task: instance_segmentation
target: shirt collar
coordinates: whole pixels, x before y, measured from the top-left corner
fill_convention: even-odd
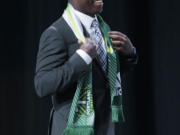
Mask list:
[[[81,12],[73,8],[73,7],[72,5],[72,9],[74,13],[78,18],[80,21],[85,27],[88,31],[90,30],[91,26],[92,23],[95,18],[97,20],[96,14],[95,17],[92,17]]]

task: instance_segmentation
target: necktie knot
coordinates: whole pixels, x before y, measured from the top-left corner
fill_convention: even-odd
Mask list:
[[[96,29],[97,27],[98,29],[99,25],[96,19],[95,18],[92,22],[91,27],[92,28]]]

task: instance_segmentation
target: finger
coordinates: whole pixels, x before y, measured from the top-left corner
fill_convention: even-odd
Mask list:
[[[97,46],[95,43],[96,42],[93,42],[90,38],[86,38],[86,42],[88,45]]]
[[[125,44],[123,41],[112,41],[112,44],[115,45],[120,45],[118,46],[122,45],[121,46]]]
[[[83,43],[82,41],[78,39],[78,43],[80,46],[84,44]]]
[[[124,41],[127,41],[128,38],[125,36],[120,35],[122,34],[111,34],[110,32],[109,36],[113,38],[119,38]]]
[[[92,42],[93,41],[89,38],[85,38],[87,44],[91,44]]]
[[[123,47],[113,47],[114,50],[119,51],[123,49]]]
[[[85,38],[86,42],[88,42],[92,43],[92,40],[89,38]]]
[[[114,35],[121,35],[119,36],[128,37],[126,35],[118,31],[110,31],[109,34]]]
[[[88,42],[89,42],[90,38],[85,38],[85,41]]]
[[[111,35],[115,35],[124,36],[122,37],[126,38],[128,37],[124,34],[118,31],[110,31],[109,34]]]
[[[126,42],[128,40],[122,36],[116,35],[109,35],[109,37],[115,40],[120,40]]]

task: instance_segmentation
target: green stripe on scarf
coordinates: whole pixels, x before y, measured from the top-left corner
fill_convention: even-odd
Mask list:
[[[64,131],[63,135],[93,135],[94,133],[94,128],[95,114],[93,104],[92,80],[92,72],[89,72],[90,73],[85,73],[80,79],[78,82],[77,88],[74,96],[70,111],[66,129]],[[118,58],[117,54],[113,51],[111,42],[108,33],[110,30],[108,26],[98,14],[97,16],[100,26],[100,28],[104,37],[106,43],[106,47],[108,55],[108,71],[107,76],[109,79],[111,98],[112,121],[115,122],[119,122],[124,121],[124,118],[122,104],[122,94],[120,80],[121,79],[116,76],[119,75],[120,77],[120,67]],[[71,21],[72,25],[72,30],[73,28],[75,32],[80,33],[78,32],[77,31],[77,26],[75,29],[75,23],[72,16],[70,8],[70,6],[69,5],[65,11]],[[117,81],[119,83],[119,87],[117,89],[116,86]],[[91,70],[92,71],[92,64],[90,64]],[[80,37],[77,38],[80,39]]]

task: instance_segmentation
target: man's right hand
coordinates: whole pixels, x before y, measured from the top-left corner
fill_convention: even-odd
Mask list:
[[[97,55],[96,45],[93,43],[91,39],[87,38],[85,39],[86,41],[84,45],[79,39],[78,42],[79,46],[80,44],[80,49],[81,49],[87,53],[87,55],[88,53],[93,60]]]

